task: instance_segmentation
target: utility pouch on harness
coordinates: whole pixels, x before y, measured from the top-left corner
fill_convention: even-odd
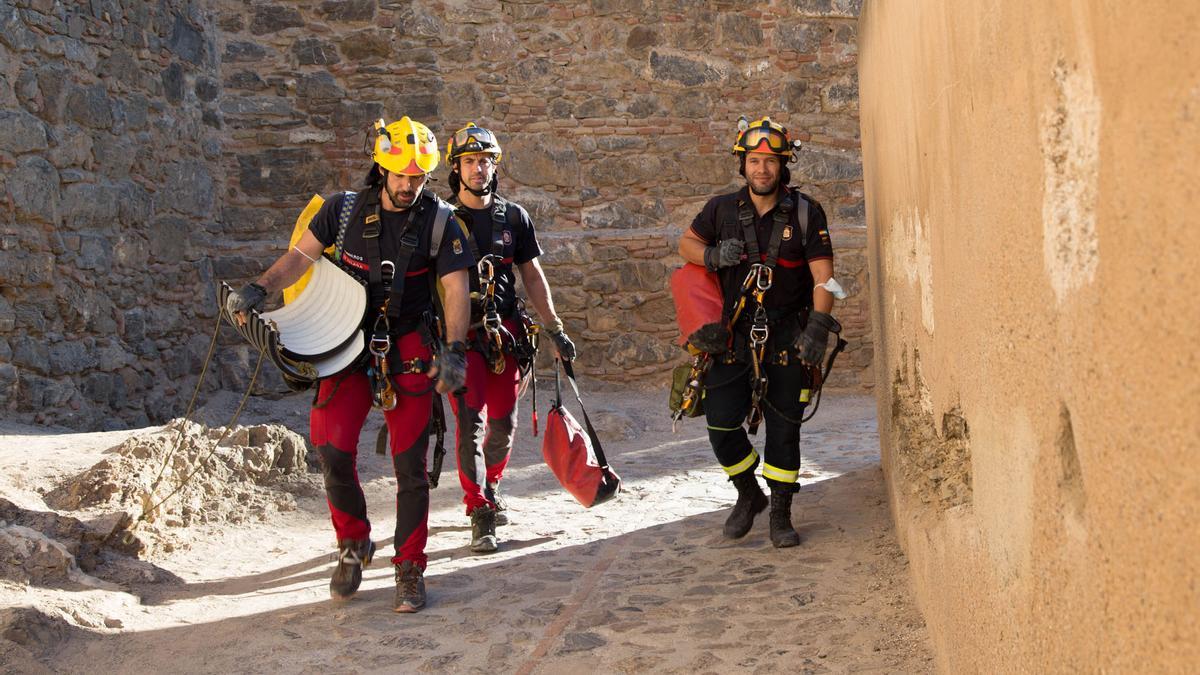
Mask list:
[[[692,363],[679,365],[672,370],[672,384],[669,399],[669,405],[672,415],[673,424],[684,418],[692,418],[702,416],[704,412],[704,383],[710,358],[703,354],[694,357]]]

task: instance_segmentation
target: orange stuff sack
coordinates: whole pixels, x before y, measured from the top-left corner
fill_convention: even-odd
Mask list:
[[[676,342],[681,345],[686,344],[688,336],[704,325],[720,322],[723,308],[723,295],[718,274],[708,271],[705,267],[691,263],[686,263],[671,274],[670,285],[675,307],[677,323],[680,331],[680,336]]]

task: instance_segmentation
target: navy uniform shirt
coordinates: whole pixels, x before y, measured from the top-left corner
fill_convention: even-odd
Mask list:
[[[433,224],[436,213],[436,199],[430,191],[424,190],[414,206],[413,226],[419,227],[419,245],[412,255],[407,270],[396,270],[396,275],[405,274],[405,281],[399,317],[399,326],[393,325],[393,329],[410,326],[424,313],[432,309],[431,285],[426,275],[432,270],[439,277],[455,271],[472,267],[475,262],[464,232],[456,218],[449,217],[436,260],[430,260],[429,253]],[[376,212],[373,205],[379,198],[360,193],[356,207],[357,216],[348,224],[340,263],[362,280],[369,283],[369,270],[366,243],[362,236],[366,215]],[[340,192],[329,197],[308,227],[326,248],[336,242],[339,226],[338,217],[345,194]],[[380,252],[382,261],[394,261],[399,253],[401,232],[410,215],[409,210],[394,212],[381,210]],[[388,297],[376,289],[369,288],[369,297]],[[379,307],[370,307],[368,311],[368,325],[373,319]]]
[[[459,212],[466,215],[480,257],[493,253],[493,238],[497,237],[502,243],[501,260],[496,266],[496,290],[497,310],[502,317],[509,317],[514,310],[516,297],[514,265],[520,265],[531,261],[543,254],[530,218],[525,209],[511,201],[507,203],[506,223],[507,235],[504,231],[493,233],[492,208],[476,210],[459,205]]]
[[[764,306],[774,316],[793,315],[811,307],[814,282],[808,264],[817,260],[833,260],[833,253],[825,213],[816,200],[794,189],[792,193],[795,204],[781,243],[778,260],[774,270],[772,287],[765,295]],[[691,231],[708,245],[716,245],[722,237],[743,239],[744,235],[737,223],[738,200],[749,201],[749,189],[745,186],[737,192],[718,196],[708,201],[691,225]],[[777,206],[761,216],[756,215],[755,226],[760,254],[765,261]],[[740,265],[720,270],[724,289],[733,284],[739,288],[749,271],[750,262],[744,254]],[[807,240],[801,241],[798,218],[800,199],[808,200]]]

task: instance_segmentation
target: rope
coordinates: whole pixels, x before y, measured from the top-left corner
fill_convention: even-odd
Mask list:
[[[216,442],[204,457],[196,466],[173,490],[155,504],[144,508],[142,513],[134,524],[145,521],[148,515],[154,513],[167,501],[185,487],[196,474],[200,472],[236,423],[249,397],[261,369],[261,365],[265,354],[265,350],[260,350],[255,369],[249,384],[232,418]],[[148,493],[153,495],[154,487]]]

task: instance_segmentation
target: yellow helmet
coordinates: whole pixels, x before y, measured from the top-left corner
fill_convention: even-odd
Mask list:
[[[446,157],[449,163],[465,155],[486,153],[493,155],[496,164],[500,163],[502,156],[502,149],[495,136],[490,130],[477,126],[473,121],[454,133],[447,143]]]
[[[789,160],[793,159],[800,145],[799,141],[791,141],[786,128],[766,117],[748,123],[744,116],[739,119],[738,128],[739,132],[732,150],[733,154],[754,152],[771,154],[783,157]]]
[[[435,136],[428,127],[405,116],[398,121],[385,125],[384,120],[380,119],[375,122],[376,137],[374,147],[373,158],[376,163],[388,172],[410,176],[430,173],[439,165],[440,155]]]

